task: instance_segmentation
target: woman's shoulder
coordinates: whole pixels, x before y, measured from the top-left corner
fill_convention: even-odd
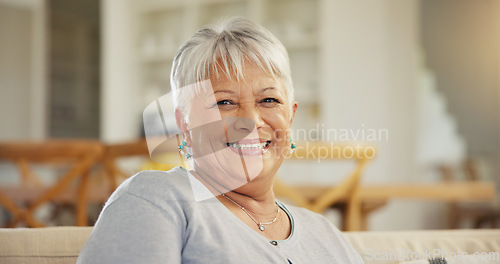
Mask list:
[[[182,240],[185,235],[185,227],[187,222],[185,216],[186,203],[181,202],[189,198],[189,194],[184,190],[189,189],[189,181],[187,175],[187,171],[179,167],[168,171],[142,171],[123,182],[112,195],[101,212],[89,238],[81,252],[77,263],[160,263],[163,259],[168,259],[175,263],[180,263],[180,254],[183,244]]]
[[[167,190],[173,191],[178,190],[182,190],[189,186],[188,172],[183,168],[179,166],[172,169],[168,171],[148,170],[143,171],[139,172],[128,179],[128,183],[124,183],[127,187],[129,192],[135,193],[139,193],[155,191],[161,191],[163,192]]]
[[[183,167],[176,167],[168,171],[147,170],[139,172],[129,178],[120,185],[111,196],[108,203],[111,203],[126,194],[134,196],[139,198],[144,199],[156,204],[164,202],[175,201],[191,201],[193,198],[191,187],[188,176],[188,172]]]

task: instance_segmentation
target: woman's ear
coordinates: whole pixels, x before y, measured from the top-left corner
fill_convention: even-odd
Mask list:
[[[191,146],[191,140],[189,132],[188,127],[185,116],[184,115],[179,109],[175,109],[175,117],[177,126],[179,129],[183,137],[186,142],[188,147]]]
[[[291,125],[294,119],[296,112],[296,111],[298,107],[298,103],[295,101],[294,103],[293,101],[292,107],[292,111],[290,119],[290,125]]]

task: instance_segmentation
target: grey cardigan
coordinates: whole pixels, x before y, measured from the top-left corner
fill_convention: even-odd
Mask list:
[[[302,208],[278,204],[289,216],[292,221],[292,233],[288,239],[280,241],[271,241],[247,226],[215,198],[195,202],[188,172],[180,166],[167,172],[159,171],[147,171],[141,172],[125,181],[108,200],[95,226],[78,259],[77,264],[90,263],[184,263],[188,264],[203,263],[308,263],[362,263],[360,256],[348,243],[337,228],[322,216]]]

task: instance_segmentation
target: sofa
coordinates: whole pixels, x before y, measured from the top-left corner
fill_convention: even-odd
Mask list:
[[[366,263],[406,263],[410,264],[429,263],[428,258],[444,256],[448,263],[479,263],[483,264],[494,263],[500,263],[500,229],[498,230],[448,230],[426,231],[397,231],[375,232],[345,232],[345,237],[361,255]],[[43,263],[58,264],[75,263],[80,250],[92,230],[92,227],[47,227],[45,228],[30,228],[0,229],[0,263],[5,264],[28,263],[32,264]]]

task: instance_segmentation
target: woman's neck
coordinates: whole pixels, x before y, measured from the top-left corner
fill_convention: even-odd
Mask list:
[[[274,194],[271,187],[267,193],[257,197],[249,196],[245,194],[238,192],[239,190],[232,191],[222,196],[218,196],[217,199],[243,222],[258,233],[266,238],[274,240],[283,240],[288,238],[291,233],[291,222],[287,215],[283,210],[279,210],[278,206],[275,202],[274,198]],[[262,227],[262,223],[268,223],[263,225],[263,230]],[[239,205],[234,205],[235,201]]]
[[[250,188],[251,186],[246,185],[242,187],[227,193],[225,195],[234,201],[239,205],[247,209],[256,214],[263,216],[274,215],[276,210],[275,198],[274,194],[272,190],[272,186],[265,191],[251,192]]]
[[[195,171],[190,171],[191,174],[199,181],[216,197],[227,207],[231,208],[235,205],[221,195],[224,194],[239,205],[259,216],[266,217],[266,216],[275,214],[276,210],[275,197],[272,187],[272,182],[267,182],[263,180],[256,179],[245,184],[233,190],[229,190],[218,183],[213,181],[212,178],[205,175],[200,175],[200,173]]]

